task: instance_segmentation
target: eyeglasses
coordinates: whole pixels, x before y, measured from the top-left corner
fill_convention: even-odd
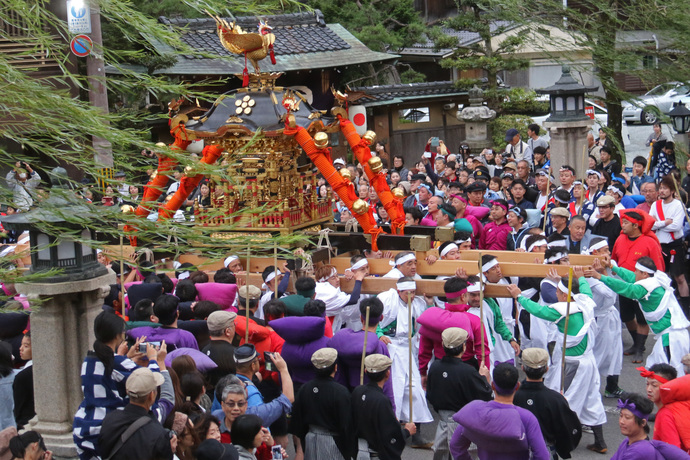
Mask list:
[[[248,403],[245,401],[237,401],[239,402],[231,401],[222,401],[224,402],[222,403],[231,408],[237,407],[239,408],[243,408]]]

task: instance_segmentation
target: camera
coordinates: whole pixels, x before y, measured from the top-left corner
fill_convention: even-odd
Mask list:
[[[270,356],[270,352],[264,352],[265,369],[270,372],[273,372],[277,370]],[[282,459],[282,455],[281,453],[281,457]]]
[[[147,343],[145,342],[144,342],[139,344],[139,350],[137,350],[141,353],[146,353],[147,351]],[[151,346],[156,347],[160,347],[161,342],[159,341],[151,341],[153,342],[148,342]]]
[[[282,460],[283,458],[282,451],[282,447],[279,445],[273,445],[271,449],[272,456],[272,460]]]

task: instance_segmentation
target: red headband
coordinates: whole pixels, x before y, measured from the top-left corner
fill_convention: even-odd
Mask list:
[[[626,213],[620,213],[620,218],[625,219],[634,224],[637,224],[641,228],[644,221],[643,219],[636,219]]]
[[[446,298],[449,299],[455,299],[460,297],[467,292],[467,289],[463,289],[463,290],[455,292],[447,293],[445,295]]]
[[[669,381],[668,380],[656,374],[652,371],[650,371],[643,367],[639,367],[635,369],[638,370],[643,378],[652,378],[658,381],[663,384],[667,383]]]

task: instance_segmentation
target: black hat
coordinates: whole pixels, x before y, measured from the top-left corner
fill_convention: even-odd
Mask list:
[[[562,189],[558,189],[554,194],[554,199],[558,202],[563,204],[567,204],[571,201],[571,197],[570,193],[566,190]]]
[[[482,192],[486,190],[486,185],[483,183],[478,182],[474,182],[466,187],[465,190],[466,193],[469,193],[477,191],[482,191]]]
[[[427,176],[425,174],[421,174],[417,173],[419,174],[413,174],[411,177],[411,181],[421,180],[423,182],[425,181]]]
[[[255,347],[251,344],[245,344],[236,348],[234,352],[234,360],[236,364],[241,364],[250,362],[254,360],[257,356],[257,352]]]
[[[487,181],[487,183],[490,179],[490,175],[487,172],[482,169],[478,169],[474,171],[473,176],[475,180],[475,181],[482,180]]]
[[[239,460],[239,455],[235,447],[230,444],[223,444],[214,439],[206,439],[197,448],[195,452],[195,457],[199,460]]]

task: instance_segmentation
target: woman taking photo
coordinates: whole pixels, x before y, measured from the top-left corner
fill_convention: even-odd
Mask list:
[[[35,431],[29,431],[10,439],[9,445],[10,451],[14,459],[29,460],[52,460],[52,452],[47,450],[41,435]]]

